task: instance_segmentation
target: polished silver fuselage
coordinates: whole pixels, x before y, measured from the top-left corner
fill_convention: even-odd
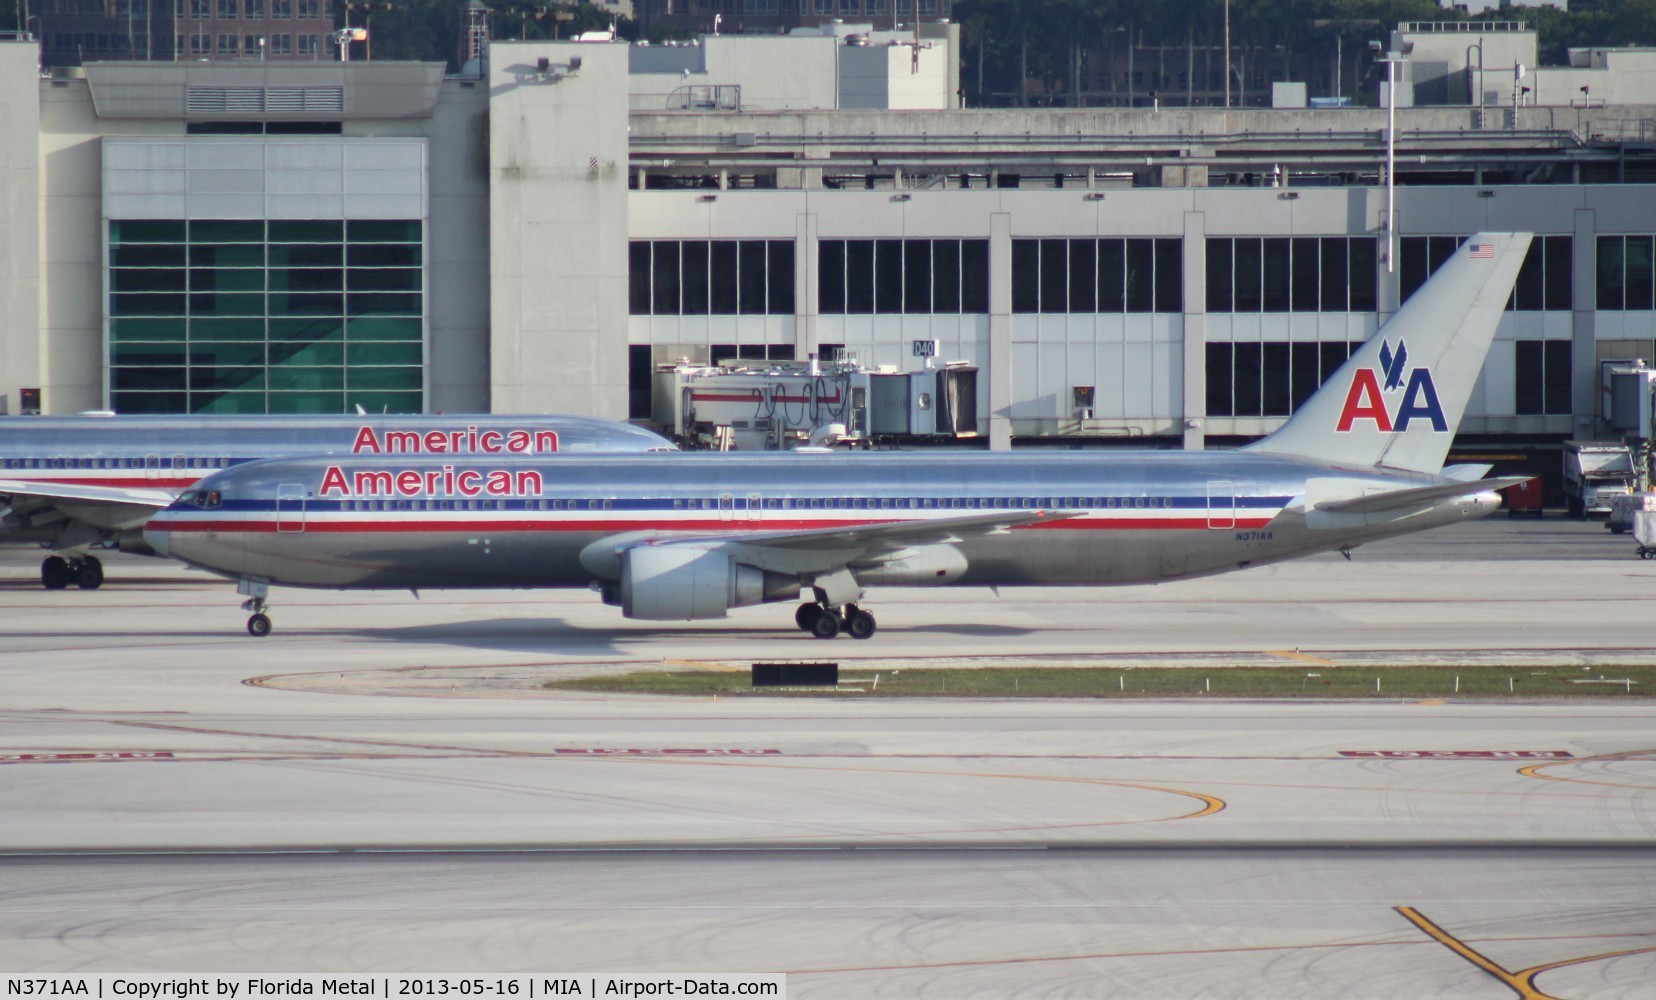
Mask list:
[[[385,472],[410,474],[421,488],[406,495],[364,495],[353,488],[363,463],[348,465],[344,491],[326,459],[252,464],[203,482],[220,493],[212,510],[181,502],[153,519],[146,535],[169,555],[225,575],[290,586],[333,588],[584,587],[597,582],[580,557],[593,543],[627,536],[757,538],[764,533],[955,517],[1005,509],[1047,511],[1068,516],[1048,522],[953,542],[969,563],[958,584],[1081,585],[1142,583],[1228,571],[1481,516],[1500,505],[1494,493],[1457,499],[1399,518],[1321,514],[1305,502],[1321,483],[1391,489],[1443,482],[1434,477],[1340,468],[1250,452],[1101,451],[956,453],[652,455],[470,463],[485,472],[508,472],[511,493],[459,497],[449,476],[467,463],[417,460],[386,464]],[[528,484],[511,478],[530,471]]]

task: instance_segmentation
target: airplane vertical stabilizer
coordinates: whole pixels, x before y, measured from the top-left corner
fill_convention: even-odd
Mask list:
[[[1300,457],[1342,466],[1379,466],[1406,472],[1438,473],[1442,467],[1531,240],[1529,233],[1480,233],[1471,237],[1277,432],[1249,446],[1247,450]]]

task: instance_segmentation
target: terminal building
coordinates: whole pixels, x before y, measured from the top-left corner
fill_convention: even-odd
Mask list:
[[[437,63],[103,60],[41,74],[36,44],[0,42],[0,396],[9,410],[158,412],[559,411],[648,419],[652,368],[673,361],[853,359],[905,371],[954,360],[977,365],[979,435],[993,447],[1038,440],[1190,447],[1229,444],[1271,431],[1473,231],[1522,230],[1538,234],[1461,430],[1466,448],[1527,452],[1602,432],[1602,368],[1656,350],[1656,92],[1613,81],[1616,59],[1588,59],[1594,100],[1475,104],[1480,85],[1439,88],[1471,100],[1396,109],[1394,213],[1387,217],[1387,111],[1369,108],[960,110],[957,26],[939,23],[914,34],[835,24],[801,34],[652,49],[618,43],[496,42],[473,74],[449,77]]]

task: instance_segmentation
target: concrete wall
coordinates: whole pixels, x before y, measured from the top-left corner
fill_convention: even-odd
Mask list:
[[[481,82],[448,81],[426,130],[430,185],[427,282],[428,298],[427,408],[433,412],[487,412],[490,401],[490,318],[489,133],[487,89]]]
[[[627,238],[627,81],[626,46],[523,42],[493,44],[491,61],[490,194],[491,408],[498,412],[565,411],[625,419],[627,408]],[[555,70],[544,77],[535,70],[539,57],[546,57]],[[560,72],[575,56],[583,59],[581,69],[565,76]]]
[[[41,225],[45,217],[40,196],[38,46],[33,43],[0,41],[0,135],[7,137],[0,144],[0,392],[6,412],[19,412],[19,389],[44,385],[39,287]]]

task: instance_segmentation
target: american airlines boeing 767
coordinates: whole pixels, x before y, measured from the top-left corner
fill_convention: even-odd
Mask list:
[[[819,638],[872,636],[876,620],[860,603],[872,585],[1119,585],[1212,574],[1328,551],[1482,516],[1500,506],[1497,489],[1523,480],[1483,478],[1485,467],[1442,467],[1530,240],[1529,234],[1483,233],[1473,237],[1278,430],[1240,451],[1100,451],[1089,453],[766,455],[652,455],[569,459],[363,456],[259,462],[211,475],[148,523],[146,537],[157,550],[238,581],[254,636],[269,633],[268,587],[387,589],[593,587],[630,618],[681,621],[724,617],[731,608],[799,598],[795,624]]]

